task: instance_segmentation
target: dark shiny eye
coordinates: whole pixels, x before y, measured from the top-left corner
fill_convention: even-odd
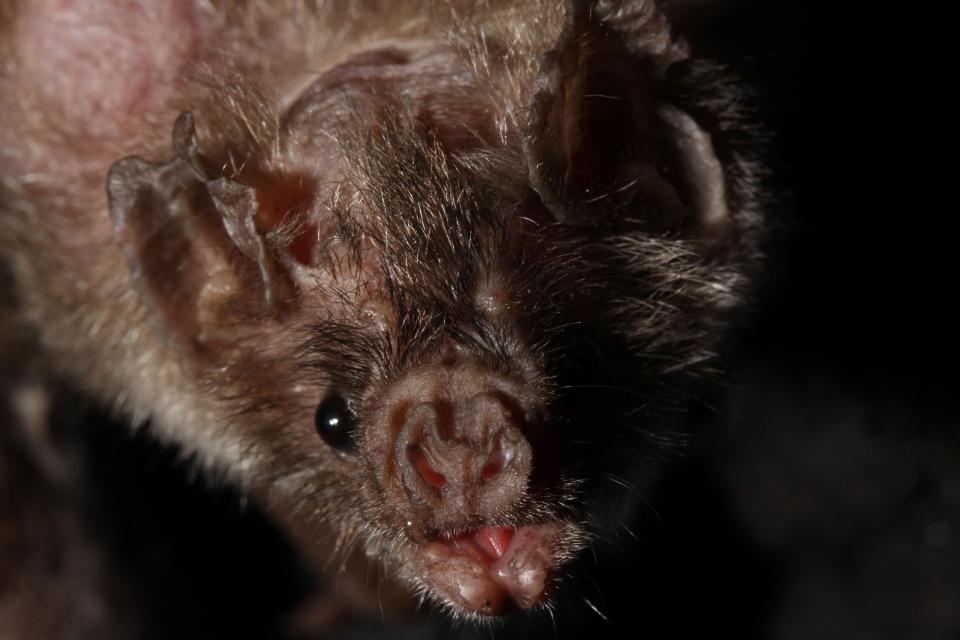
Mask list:
[[[315,426],[320,436],[332,447],[340,451],[348,452],[355,450],[355,435],[356,419],[344,398],[336,392],[331,392],[319,405],[315,414]]]

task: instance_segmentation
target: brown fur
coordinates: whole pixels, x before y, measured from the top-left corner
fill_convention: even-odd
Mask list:
[[[689,115],[707,131],[724,171],[724,232],[710,235],[692,225],[664,230],[646,218],[644,174],[620,189],[605,170],[602,196],[580,196],[575,176],[551,168],[566,157],[531,128],[532,113],[557,108],[549,69],[574,55],[589,61],[594,42],[587,37],[543,62],[557,39],[582,25],[558,3],[288,3],[196,11],[189,17],[212,35],[157,48],[158,70],[183,55],[184,68],[159,75],[143,96],[112,95],[113,85],[79,87],[77,100],[60,99],[33,78],[23,38],[28,8],[8,3],[0,11],[16,17],[0,44],[10,56],[0,78],[0,250],[13,275],[19,314],[35,328],[47,359],[59,372],[136,424],[150,418],[156,431],[250,491],[312,549],[319,531],[333,530],[339,552],[359,542],[398,574],[425,588],[404,566],[428,525],[407,532],[375,482],[356,470],[381,464],[375,459],[346,460],[321,446],[311,424],[313,409],[329,387],[345,393],[363,421],[372,421],[377,398],[406,372],[464,353],[496,374],[522,382],[560,471],[534,482],[514,508],[491,519],[515,526],[552,520],[573,523],[589,510],[584,501],[605,474],[642,475],[637,463],[655,457],[677,373],[699,371],[741,297],[757,258],[761,229],[755,137],[738,87],[718,68],[688,58],[652,2],[575,4],[596,19],[594,39],[615,32],[629,45],[611,52],[650,61],[642,101],[662,101]],[[161,299],[146,267],[138,274],[117,246],[102,185],[111,163],[131,153],[145,159],[135,166],[169,173],[173,185],[186,184],[212,224],[195,228],[220,242],[216,184],[257,190],[261,204],[272,197],[278,220],[260,244],[195,259],[226,274],[209,314],[182,326],[162,305],[186,315],[207,293],[184,293],[175,268],[167,285],[184,298]],[[298,266],[290,256],[319,209],[325,215],[315,262]],[[180,111],[191,111],[198,131],[171,157],[169,129]],[[604,419],[593,449],[584,453],[567,444],[577,423]],[[407,60],[418,73],[364,83],[361,73],[380,73],[384,56]],[[599,373],[563,373],[578,343],[600,359]],[[554,550],[561,564],[581,546],[586,533],[570,525]],[[321,71],[328,85],[297,110],[292,99]],[[567,202],[574,222],[603,209],[602,224],[559,224],[554,213]],[[679,152],[657,140],[643,149],[652,157]],[[368,63],[355,62],[374,42],[382,48]],[[533,169],[529,157],[540,152],[548,159]],[[602,160],[616,166],[619,150]]]

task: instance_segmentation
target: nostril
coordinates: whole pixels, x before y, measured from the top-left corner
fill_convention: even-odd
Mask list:
[[[488,482],[498,476],[509,464],[512,457],[511,452],[505,449],[503,445],[503,439],[502,434],[497,437],[493,448],[481,471],[481,482]]]
[[[419,445],[411,445],[408,449],[408,457],[413,467],[424,481],[429,485],[440,490],[447,485],[447,479],[442,473],[434,468],[426,454]]]

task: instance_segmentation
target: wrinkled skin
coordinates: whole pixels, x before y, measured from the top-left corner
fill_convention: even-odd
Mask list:
[[[608,492],[647,476],[664,443],[673,387],[707,358],[754,270],[761,227],[753,130],[744,122],[742,93],[719,69],[696,59],[653,2],[494,3],[272,3],[269,9],[186,3],[39,1],[4,5],[0,108],[0,251],[13,276],[17,313],[34,327],[48,365],[136,423],[149,419],[158,435],[197,454],[203,465],[243,487],[317,559],[359,547],[416,591],[460,614],[487,616],[546,602],[562,569],[586,543]]]

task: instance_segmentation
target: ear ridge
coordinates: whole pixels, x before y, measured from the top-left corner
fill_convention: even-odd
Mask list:
[[[699,188],[690,187],[693,209],[698,212],[695,223],[698,228],[694,235],[709,237],[718,237],[723,235],[730,223],[730,213],[728,209],[726,194],[726,181],[723,167],[716,153],[711,136],[702,129],[691,115],[671,106],[665,106],[658,110],[658,116],[673,132],[672,138],[684,163],[684,172],[688,181]]]
[[[109,207],[116,237],[129,262],[137,291],[159,326],[162,335],[179,346],[187,345],[194,350],[208,351],[245,324],[274,315],[279,311],[278,291],[282,286],[282,278],[262,234],[256,229],[257,197],[254,188],[223,178],[211,180],[205,175],[192,117],[186,112],[176,120],[173,133],[174,159],[155,164],[138,157],[128,157],[114,163],[108,172],[107,185]]]
[[[273,309],[276,304],[275,289],[277,285],[276,266],[270,255],[263,237],[256,228],[256,217],[259,210],[259,205],[255,190],[251,187],[222,178],[208,184],[208,189],[214,204],[221,217],[225,230],[237,248],[257,265],[262,285],[264,306],[268,309]]]

